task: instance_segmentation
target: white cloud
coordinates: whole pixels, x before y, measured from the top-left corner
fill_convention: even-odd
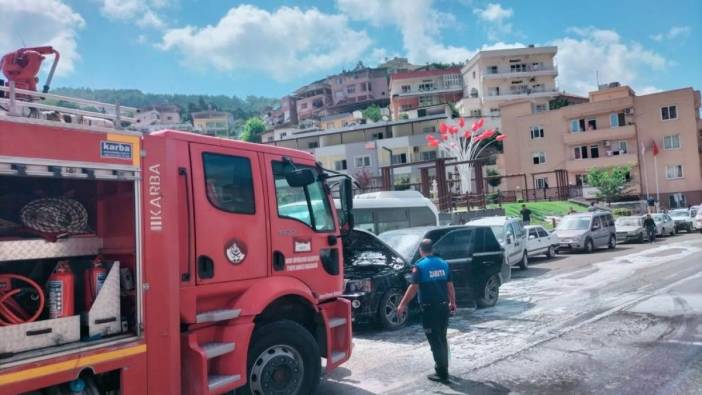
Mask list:
[[[583,94],[596,89],[596,72],[601,83],[615,81],[630,85],[635,89],[640,87],[649,91],[654,90],[647,77],[671,64],[664,57],[636,42],[624,42],[617,32],[610,30],[605,30],[589,27],[568,29],[574,36],[556,39],[550,44],[558,46],[557,58],[559,70],[558,84],[560,88],[572,93]]]
[[[86,25],[82,16],[60,0],[0,0],[0,9],[2,13],[2,23],[0,23],[0,53],[6,53],[22,47],[28,47],[50,45],[57,49],[62,55],[56,71],[57,75],[64,75],[73,71],[76,61],[80,58],[77,48],[76,36],[78,31]]]
[[[692,29],[688,26],[672,26],[668,31],[664,33],[660,33],[650,36],[654,41],[661,42],[665,40],[673,40],[679,38],[685,37],[689,35]]]
[[[343,64],[357,61],[372,43],[365,32],[351,29],[347,16],[326,14],[314,9],[304,11],[296,7],[282,7],[272,12],[249,5],[241,5],[230,9],[216,24],[202,27],[187,26],[166,31],[159,46],[162,50],[171,50],[181,52],[185,64],[201,68],[213,67],[219,71],[249,70],[266,72],[278,80],[287,80],[307,73],[330,70]]]
[[[463,62],[475,53],[462,47],[441,44],[441,28],[450,26],[455,23],[455,18],[450,14],[440,12],[433,8],[433,0],[337,0],[337,5],[341,12],[355,20],[366,21],[378,26],[390,24],[397,27],[402,35],[403,46],[407,54],[409,61],[420,64],[437,61],[446,62]]]
[[[482,50],[492,50],[507,49],[524,48],[528,46],[524,44],[519,42],[513,43],[497,42],[495,43],[489,44],[485,44],[479,49]]]
[[[484,8],[477,8],[473,9],[473,13],[486,25],[488,39],[492,41],[497,40],[501,37],[512,32],[512,24],[508,21],[513,15],[513,10],[509,8],[503,8],[500,4],[494,3],[490,3]]]
[[[166,24],[156,12],[169,4],[169,0],[101,0],[102,4],[101,9],[101,13],[109,19],[135,23],[138,26],[142,28],[150,28],[161,29],[165,28]]]
[[[500,22],[511,17],[513,14],[513,10],[503,8],[500,4],[494,3],[489,3],[487,7],[483,9],[477,8],[473,10],[474,14],[478,15],[482,19],[489,22]]]

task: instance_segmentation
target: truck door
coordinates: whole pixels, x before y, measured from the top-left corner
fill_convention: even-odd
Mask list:
[[[255,278],[266,276],[268,259],[266,211],[263,186],[257,152],[203,144],[190,144],[190,155],[192,167],[192,181],[195,219],[196,262],[197,284],[203,284]]]
[[[311,184],[304,187],[293,187],[288,184],[284,174],[296,168],[311,168],[317,176],[320,174],[312,162],[295,161],[291,163],[278,155],[265,155],[265,168],[269,197],[268,202],[270,214],[271,247],[272,257],[270,262],[273,276],[290,276],[298,278],[310,287],[320,299],[328,298],[340,295],[343,285],[343,266],[341,244],[335,220],[334,205],[328,196],[324,182],[319,178]]]

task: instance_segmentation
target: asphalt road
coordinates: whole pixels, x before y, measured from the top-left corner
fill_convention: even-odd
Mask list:
[[[652,245],[620,245],[614,250],[600,250],[592,254],[569,254],[550,259],[533,259],[527,272],[513,271],[513,280],[501,288],[500,300],[495,308],[480,310],[461,309],[451,321],[449,331],[451,384],[443,385],[428,381],[425,376],[433,371],[431,355],[420,325],[415,324],[395,332],[380,332],[372,329],[354,328],[354,350],[351,360],[322,381],[319,394],[702,394],[702,234],[691,234],[667,238]]]

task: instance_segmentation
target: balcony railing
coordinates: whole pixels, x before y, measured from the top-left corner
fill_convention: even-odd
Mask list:
[[[445,84],[435,85],[430,88],[426,88],[420,89],[419,86],[413,86],[408,90],[402,90],[398,92],[392,92],[392,95],[405,96],[414,95],[418,95],[432,93],[439,93],[455,91],[459,91],[463,90],[462,84],[458,83],[456,84]]]
[[[636,133],[634,125],[626,125],[628,126],[590,130],[579,132],[570,132],[563,134],[563,142],[569,145],[573,145],[589,143],[598,141],[617,140],[623,140],[635,137]]]
[[[527,89],[511,90],[507,92],[492,92],[488,91],[488,93],[484,98],[484,100],[509,100],[528,96],[532,96],[537,97],[554,95],[559,92],[554,88],[531,88]]]
[[[558,70],[556,66],[542,66],[538,67],[528,66],[524,69],[499,68],[496,70],[487,69],[481,78],[488,79],[511,78],[518,77],[549,75],[558,75]]]
[[[607,168],[615,166],[630,165],[636,165],[638,162],[638,156],[634,152],[621,155],[615,155],[609,156],[605,155],[597,158],[577,159],[572,158],[566,162],[566,169],[570,172],[586,172],[592,168]]]

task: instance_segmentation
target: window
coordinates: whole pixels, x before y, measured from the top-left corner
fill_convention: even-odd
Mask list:
[[[424,161],[436,160],[437,156],[437,151],[424,151],[422,152],[421,153],[421,160]]]
[[[662,120],[669,120],[676,119],[677,117],[677,109],[675,105],[671,106],[661,107],[661,116]]]
[[[334,162],[334,166],[335,170],[339,171],[343,170],[347,170],[347,161],[345,160],[338,160]]]
[[[534,113],[538,113],[547,111],[547,104],[536,104],[534,107]]]
[[[375,140],[379,140],[384,138],[383,132],[376,132],[378,133],[373,133],[371,136],[371,138]]]
[[[433,81],[429,80],[424,80],[421,84],[420,82],[418,89],[421,91],[426,91],[433,90],[434,88]]]
[[[307,109],[308,105],[307,103],[301,103],[300,106],[301,109]]]
[[[279,139],[282,139],[286,137],[287,136],[287,132],[282,132],[281,134],[280,132]]]
[[[291,187],[287,182],[285,178],[285,173],[289,171],[289,167],[281,162],[273,162],[273,172],[275,185],[278,214],[281,217],[293,219],[303,223],[317,231],[333,231],[335,228],[330,203],[321,180],[317,180],[313,183],[304,187]],[[316,169],[312,169],[316,173]]]
[[[666,178],[669,179],[676,179],[683,178],[683,169],[682,165],[670,165],[666,166]]]
[[[473,71],[472,74],[473,79],[477,78],[476,77],[476,71]]]
[[[207,197],[211,204],[219,209],[232,213],[245,214],[255,214],[255,208],[254,189],[253,185],[251,163],[248,158],[210,153],[203,153],[203,159]]]
[[[617,141],[613,146],[613,148],[612,155],[616,156],[619,155],[623,155],[628,153],[628,143],[625,141]]]
[[[424,127],[423,129],[423,133],[433,133],[435,132],[435,128],[434,126],[430,126],[428,127]]]
[[[422,106],[426,106],[433,105],[435,101],[434,100],[434,96],[425,95],[419,97],[419,105]]]
[[[526,72],[527,70],[527,65],[525,64],[514,64],[510,65],[510,71],[513,72]]]
[[[574,147],[574,155],[575,159],[587,159],[588,157],[588,147],[586,146],[576,146],[578,147]]]
[[[587,184],[587,175],[583,174],[577,174],[575,177],[577,186],[581,186],[585,184]]]
[[[533,159],[533,164],[535,164],[536,165],[545,163],[545,154],[542,152],[535,152],[532,157]]]
[[[360,85],[359,83],[360,89],[360,90],[364,92],[368,90],[367,84],[365,83],[361,83]]]
[[[461,78],[460,74],[448,74],[442,76],[442,80],[443,82],[444,88],[449,88],[453,87],[458,86],[461,84],[460,79]]]
[[[598,158],[599,156],[599,149],[598,145],[595,144],[590,146],[590,157],[593,158]]]
[[[548,187],[548,178],[546,177],[535,178],[535,187],[538,189],[547,189]]]
[[[473,229],[468,229],[466,230],[459,230],[450,232],[439,240],[436,244],[436,253],[442,258],[448,260],[466,258],[470,257],[470,249],[473,244]]]
[[[358,168],[365,167],[369,167],[370,165],[370,156],[360,156],[355,158],[355,167]]]
[[[617,127],[621,127],[625,126],[626,122],[625,121],[625,114],[624,112],[621,112],[617,113],[611,113],[610,116],[610,125],[612,128]]]
[[[588,120],[587,121],[586,130],[596,130],[597,128],[596,120],[594,119],[590,119]]]
[[[667,150],[681,149],[680,142],[680,136],[678,135],[670,135],[664,137],[664,149]]]
[[[586,126],[585,121],[584,119],[573,119],[575,120],[571,120],[570,129],[570,131],[575,133],[578,132],[582,132],[586,130]]]
[[[669,196],[669,207],[672,208],[685,208],[689,205],[687,205],[686,196],[682,193],[674,193],[670,195]]]
[[[540,228],[536,228],[539,236],[540,237],[545,238],[543,237],[548,237],[548,234],[543,228],[539,227]]]
[[[409,93],[411,90],[411,86],[409,85],[402,85],[401,88],[402,93]]]
[[[495,65],[491,65],[493,66],[488,66],[486,72],[488,74],[497,74],[498,72],[498,67]]]
[[[406,153],[403,153],[399,154],[393,154],[391,157],[391,164],[402,164],[407,163],[407,155]]]
[[[355,85],[349,85],[346,87],[347,93],[351,94],[354,93],[355,93],[356,89]]]
[[[528,237],[531,239],[535,239],[539,237],[536,228],[530,228],[528,232]]]
[[[315,141],[316,142],[309,142],[308,144],[308,148],[311,149],[317,148],[319,147],[319,143]]]
[[[543,127],[541,126],[532,126],[530,131],[531,139],[540,139],[544,138],[544,134]]]

